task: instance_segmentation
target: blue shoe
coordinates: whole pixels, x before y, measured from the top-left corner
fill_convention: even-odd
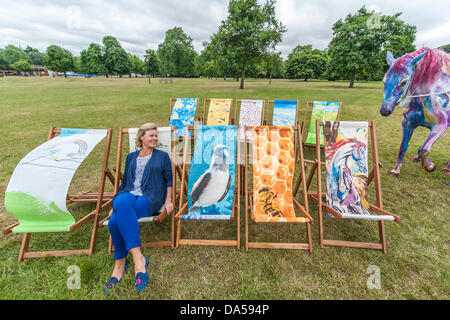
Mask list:
[[[104,294],[105,294],[109,291],[115,288],[118,283],[121,282],[121,279],[120,280],[115,277],[111,277],[107,283],[104,290]],[[126,260],[125,267],[121,278],[123,277],[123,276],[126,272],[130,263],[129,262],[127,258]]]
[[[146,271],[145,273],[140,272],[136,274],[135,281],[135,285],[137,292],[139,292],[143,290],[147,285],[149,281],[148,268],[149,262],[147,257],[145,257],[146,263],[145,267]]]

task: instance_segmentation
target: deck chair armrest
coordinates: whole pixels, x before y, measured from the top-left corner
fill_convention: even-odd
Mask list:
[[[167,211],[165,208],[159,215],[154,218],[155,223],[156,222],[159,222],[160,223],[164,221],[164,220],[168,215]]]
[[[186,209],[188,205],[187,201],[180,209],[177,213],[176,216],[177,219],[181,219],[181,217],[183,214],[183,213]]]
[[[293,199],[293,202],[294,204],[303,216],[304,217],[310,220],[311,223],[314,223],[314,219],[310,216],[307,210],[295,199]]]
[[[400,217],[393,214],[382,209],[378,207],[373,205],[369,205],[370,208],[374,213],[382,215],[388,215],[394,217],[394,221],[396,222],[400,222]]]

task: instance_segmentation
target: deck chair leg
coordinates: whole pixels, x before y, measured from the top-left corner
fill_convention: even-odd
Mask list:
[[[178,248],[179,246],[181,235],[181,219],[178,219],[177,230],[176,241],[175,248]]]
[[[379,226],[379,230],[380,242],[382,246],[382,249],[383,253],[387,253],[387,248],[386,244],[385,231],[384,221],[380,221],[378,222]]]
[[[308,222],[306,223],[307,233],[309,249],[309,253],[312,253],[312,242],[311,231],[311,227],[310,222]]]
[[[27,251],[28,251],[31,235],[31,233],[25,233],[23,237],[18,259],[18,262],[20,262],[24,261],[24,256]]]
[[[111,236],[109,236],[108,249],[108,254],[112,254],[113,248],[112,240]]]

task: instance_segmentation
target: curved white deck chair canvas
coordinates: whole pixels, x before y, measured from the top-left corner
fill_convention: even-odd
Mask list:
[[[384,221],[394,221],[399,222],[400,218],[393,214],[383,210],[378,154],[374,121],[366,122],[353,122],[343,121],[337,122],[316,120],[316,133],[323,126],[325,149],[326,193],[322,193],[321,166],[321,159],[320,136],[316,135],[317,190],[308,194],[319,206],[319,236],[321,249],[325,245],[375,249],[386,251],[386,246]],[[357,219],[378,221],[380,242],[376,243],[349,241],[325,240],[323,234],[323,208],[330,217],[341,219]],[[368,198],[368,186],[373,179],[375,183],[376,205],[370,204]],[[373,170],[369,175],[368,159],[369,149],[369,134],[371,138]],[[322,202],[322,197],[326,197],[326,202]]]
[[[173,184],[172,201],[174,208],[175,213],[176,195],[176,177],[174,167],[174,154],[175,148],[172,149],[172,145],[177,139],[177,131],[175,126],[171,127],[159,127],[157,128],[159,142],[157,148],[168,153],[172,162],[172,174]],[[115,170],[116,174],[114,186],[114,194],[117,194],[123,175],[121,171],[121,167],[123,150],[123,139],[124,135],[128,134],[128,146],[129,152],[133,152],[137,150],[136,143],[136,137],[138,128],[120,128],[119,130],[118,147]],[[172,213],[171,236],[170,240],[162,241],[144,242],[140,243],[142,247],[146,247],[169,246],[174,247],[175,240],[174,229],[174,213]],[[167,215],[163,205],[156,215],[141,218],[137,221],[140,223],[153,222],[157,222],[161,223]],[[113,249],[112,240],[110,236],[109,238],[108,253],[111,254]],[[101,226],[108,226],[109,216],[100,223]]]
[[[49,256],[65,256],[75,254],[92,254],[94,249],[100,212],[109,207],[112,202],[111,196],[105,197],[104,191],[106,175],[110,173],[107,167],[111,142],[112,130],[72,129],[51,127],[48,141],[42,144],[30,152],[19,162],[12,175],[5,193],[5,209],[20,221],[12,226],[5,228],[4,232],[25,233],[19,255],[19,260]],[[89,249],[56,251],[28,252],[31,233],[60,232],[73,232],[93,218],[94,222]],[[77,169],[99,142],[107,136],[107,140],[98,194],[86,193],[80,196],[69,196],[68,192],[71,181]],[[67,204],[73,202],[93,202],[97,202],[96,209],[77,222],[75,220],[67,208]],[[59,132],[58,136],[54,137]]]
[[[238,129],[237,125],[202,126],[188,127],[193,130],[196,137],[192,159],[188,158],[190,138],[186,131],[183,161],[183,175],[182,182],[187,172],[187,164],[190,163],[187,198],[184,200],[184,183],[181,187],[179,211],[176,216],[178,222],[176,246],[183,245],[235,246],[240,248],[239,233],[240,228],[239,213],[240,204],[239,200],[240,184],[239,176],[240,166],[236,166],[236,161],[239,157],[239,144],[237,143]],[[235,240],[181,239],[181,221],[186,220],[193,221],[192,224],[202,220],[229,221],[234,219],[237,210],[237,231]]]

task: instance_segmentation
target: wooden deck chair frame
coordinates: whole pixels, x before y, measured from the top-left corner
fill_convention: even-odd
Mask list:
[[[334,240],[324,239],[323,230],[323,208],[338,219],[341,218],[341,214],[326,204],[322,199],[327,196],[322,192],[321,177],[321,164],[326,165],[321,160],[320,135],[316,135],[316,154],[317,176],[317,188],[316,192],[308,192],[308,196],[318,205],[319,217],[319,238],[320,248],[322,248],[326,245],[333,246],[361,248],[381,250],[386,254],[387,250],[384,221],[378,219],[379,243],[375,243],[348,241]],[[370,209],[375,213],[381,215],[388,215],[393,217],[395,222],[399,222],[400,218],[397,216],[384,210],[383,208],[379,161],[376,134],[375,123],[373,120],[369,122],[369,130],[372,152],[373,168],[369,176],[368,186],[374,179],[375,185],[376,205],[370,204]],[[316,133],[324,123],[323,121],[316,120]]]
[[[273,123],[273,112],[272,115],[272,121],[269,125],[269,108],[272,103],[272,111],[273,109],[275,100],[268,100],[267,106],[265,114],[266,115],[266,119],[264,119],[263,124],[264,125],[266,126],[274,124]],[[296,127],[299,123],[299,119],[298,115],[299,111],[299,101],[298,99],[294,101],[298,102],[296,104],[296,114],[295,125]],[[278,100],[282,100],[280,99],[275,99]]]
[[[198,117],[198,121],[199,121],[204,125],[206,125],[207,117],[207,109],[209,113],[209,109],[211,100],[216,100],[229,99],[231,100],[229,116],[229,123],[230,125],[234,125],[235,123],[235,110],[233,110],[233,99],[231,98],[205,98],[204,101],[203,108],[203,112],[202,116]],[[208,105],[208,108],[205,107]],[[209,105],[208,103],[209,101]]]
[[[178,98],[171,97],[169,102],[169,106],[170,110],[169,111],[169,115],[168,119],[170,124],[170,119],[172,112],[174,104]],[[195,113],[196,115],[198,111],[197,110],[199,106],[199,101],[200,101],[198,97],[196,98],[192,98],[197,100],[197,108]],[[194,114],[194,120],[201,121],[201,117],[199,116],[196,120]]]
[[[67,205],[74,202],[96,202],[96,209],[89,213],[79,220],[74,223],[70,228],[69,232],[73,232],[93,219],[94,219],[89,248],[87,249],[60,250],[48,251],[36,251],[32,252],[28,251],[32,233],[24,233],[19,253],[18,262],[24,261],[26,259],[48,257],[55,257],[77,255],[92,255],[95,249],[98,227],[100,213],[108,208],[112,205],[113,193],[104,192],[107,177],[114,186],[114,177],[108,167],[109,156],[112,137],[112,130],[110,127],[107,131],[107,136],[101,175],[98,192],[94,193],[90,191],[77,195],[67,195],[66,203]],[[53,139],[59,133],[61,133],[61,129],[51,126],[48,136],[47,141]],[[13,228],[19,225],[18,222],[4,228],[2,233],[6,234],[11,233]]]
[[[149,248],[163,246],[170,246],[174,249],[175,239],[174,229],[175,223],[174,216],[176,201],[176,188],[175,157],[175,146],[177,139],[175,125],[170,129],[173,134],[171,139],[172,149],[172,177],[173,181],[172,196],[172,201],[174,209],[172,215],[171,236],[170,240],[164,241],[145,242],[141,243],[141,247]],[[123,173],[121,172],[121,168],[123,149],[123,136],[129,133],[129,128],[119,128],[119,132],[115,171],[116,173],[114,184],[114,195],[116,195],[120,186],[121,181],[123,177]],[[149,218],[150,217],[145,217],[138,220],[139,223],[152,222],[156,222],[160,223],[163,222],[167,215],[165,208],[159,215]],[[113,250],[112,238],[109,235],[108,253],[111,254]],[[106,226],[106,222],[111,217],[110,213],[107,218],[104,219],[100,222],[99,227]]]
[[[235,173],[237,187],[234,191],[232,211],[230,222],[236,219],[237,227],[236,240],[220,240],[198,239],[181,239],[181,227],[182,215],[188,210],[188,205],[187,194],[186,199],[184,202],[184,197],[187,192],[184,192],[184,185],[182,183],[179,201],[179,210],[175,217],[177,221],[176,242],[176,249],[181,245],[190,246],[223,246],[240,248],[240,196],[241,188],[239,176],[240,176],[240,166],[236,164],[237,173]],[[188,154],[193,158],[194,150],[190,151],[190,144],[194,139],[187,139],[189,130],[196,130],[196,126],[187,126],[186,130],[184,151],[183,156],[183,167],[182,171],[183,175],[182,182],[187,172],[186,164]],[[240,143],[237,143],[237,150],[236,159],[239,159],[240,153]],[[237,126],[238,131],[239,133],[239,126]]]
[[[293,197],[294,210],[296,208],[306,220],[306,226],[308,242],[306,243],[284,243],[262,242],[249,242],[249,213],[254,224],[255,222],[253,208],[253,190],[249,188],[248,183],[249,179],[248,174],[248,152],[246,147],[245,152],[245,210],[245,250],[247,251],[251,248],[276,249],[296,249],[307,250],[312,254],[312,246],[311,225],[315,220],[310,216],[304,171],[303,154],[302,144],[298,144],[297,151],[301,155],[299,156],[300,168],[300,173],[298,180],[302,180],[302,194],[304,203],[304,207],[296,200],[294,194]],[[300,126],[293,126],[294,136],[297,135],[298,140],[300,137]],[[300,222],[277,222],[280,223],[302,223]],[[278,127],[275,126],[268,126],[269,129]],[[247,130],[252,127],[245,127],[245,130]],[[297,159],[295,155],[293,159]]]

